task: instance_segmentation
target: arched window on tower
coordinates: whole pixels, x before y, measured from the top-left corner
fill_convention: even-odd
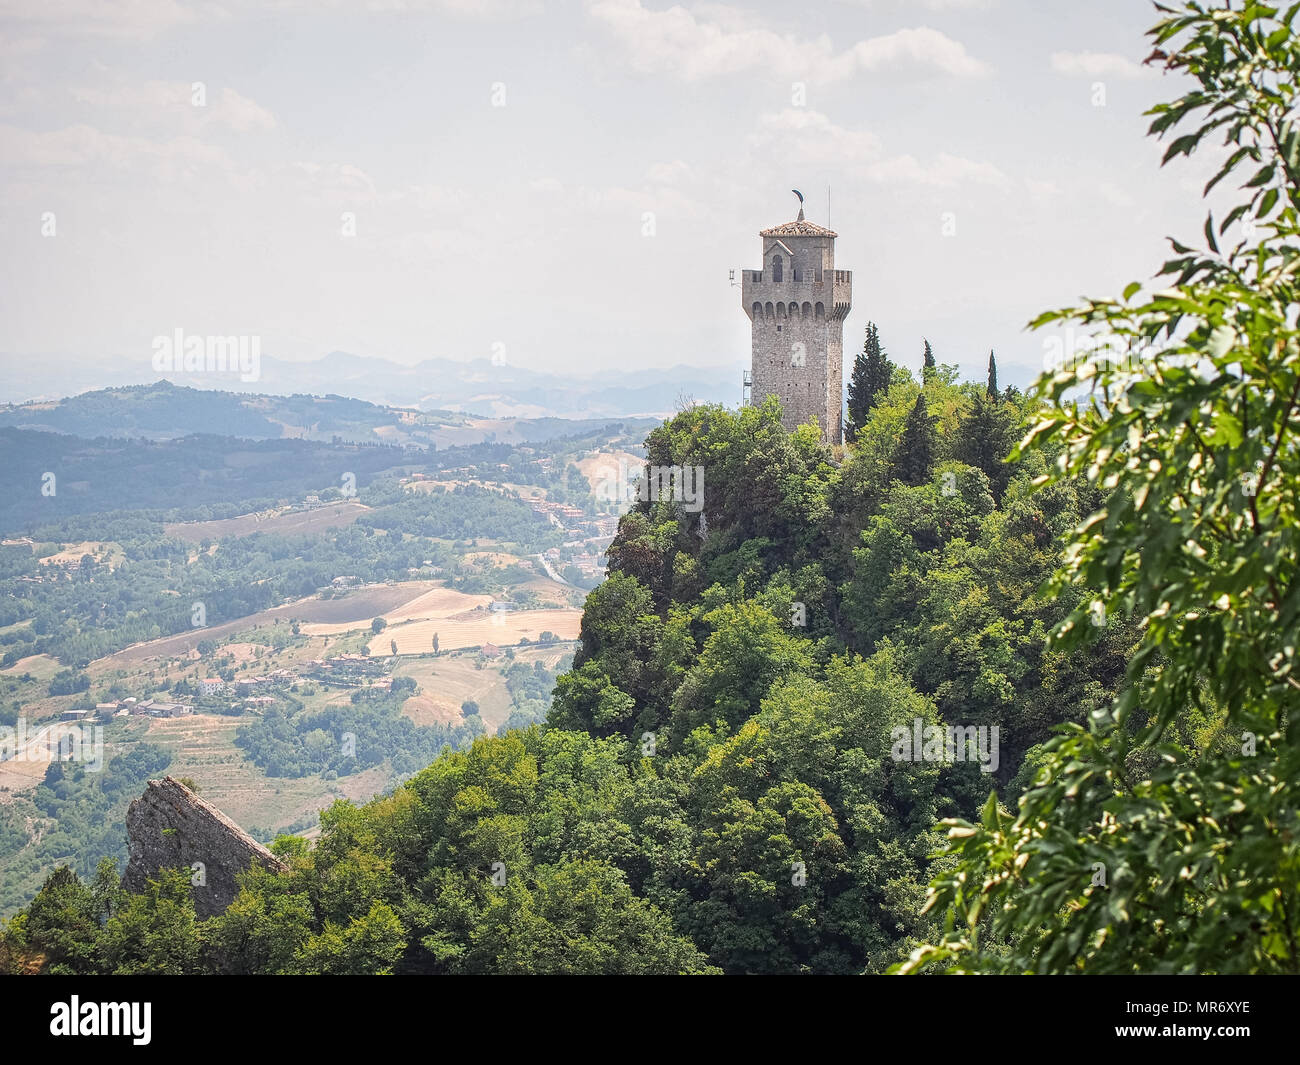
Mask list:
[[[778,254],[773,257],[772,268],[774,282],[783,282],[783,258]]]

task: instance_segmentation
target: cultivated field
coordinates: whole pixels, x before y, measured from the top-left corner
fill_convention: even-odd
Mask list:
[[[442,582],[405,582],[391,587],[406,589],[406,596],[395,603],[373,603],[376,609],[358,614],[354,612],[346,619],[340,619],[336,622],[326,622],[322,619],[302,626],[303,633],[309,635],[334,635],[356,629],[363,623],[366,627],[374,617],[382,617],[392,625],[416,619],[438,619],[462,614],[484,608],[492,602],[492,596],[467,594],[445,587]]]
[[[602,499],[607,498],[611,482],[619,484],[620,474],[629,479],[642,473],[646,460],[626,451],[597,452],[576,462],[579,470],[588,481],[593,494]]]
[[[514,492],[526,501],[547,499],[547,490],[539,486],[500,481],[486,481],[478,479],[443,479],[414,481],[404,484],[405,490],[412,492],[430,493],[436,490],[449,490],[461,487],[480,487],[496,491],[505,490]]]
[[[0,762],[0,804],[11,802],[13,794],[37,787],[44,778],[49,762],[30,759],[19,760],[15,758]]]
[[[466,553],[462,558],[462,562],[481,568],[501,568],[520,563],[526,564],[526,560],[518,556],[502,552],[484,551]]]
[[[28,715],[27,744],[22,757],[14,757],[0,763],[0,804],[10,803],[17,793],[33,789],[43,782],[52,755],[50,739],[41,732],[51,723],[35,721]],[[102,727],[103,755],[105,763],[128,749],[123,740],[135,741],[139,733],[129,725],[115,722]],[[93,734],[82,733],[85,758],[92,760],[98,756],[94,750]]]
[[[427,653],[431,650],[433,634],[438,633],[440,650],[477,647],[487,643],[503,646],[517,644],[522,636],[534,643],[543,631],[550,631],[561,639],[576,639],[583,611],[576,609],[550,609],[493,613],[485,611],[472,615],[442,618],[390,627],[370,641],[366,652],[373,656],[387,656],[391,654],[391,641],[396,641],[398,655]]]
[[[467,699],[478,703],[481,716],[489,733],[494,733],[509,715],[511,706],[509,694],[500,671],[492,668],[476,669],[472,660],[463,658],[432,658],[403,660],[394,670],[394,676],[410,676],[416,680],[422,693],[409,699],[403,704],[403,713],[420,725],[439,723],[454,724],[462,719],[461,706]]]
[[[305,534],[349,525],[369,509],[357,501],[330,503],[310,510],[298,511],[283,509],[240,515],[233,518],[196,522],[165,524],[166,535],[198,544],[205,539],[218,540],[228,537],[246,536],[256,532],[287,534]]]
[[[136,644],[99,661],[111,668],[119,668],[154,657],[176,657],[194,651],[201,640],[221,640],[237,633],[289,619],[320,623],[319,631],[311,624],[303,624],[303,631],[312,634],[332,634],[353,629],[401,605],[417,600],[430,590],[430,582],[407,581],[357,588],[334,598],[309,597],[241,618],[153,641]]]
[[[460,706],[469,699],[478,704],[480,714],[489,734],[494,734],[510,715],[511,701],[500,666],[477,669],[472,658],[444,657],[400,660],[393,672],[393,676],[409,676],[415,678],[422,693],[406,701],[402,712],[419,724],[453,723],[461,721]],[[540,660],[547,669],[553,669],[570,649],[566,648],[517,650],[515,661],[529,665]]]
[[[390,782],[390,769],[385,765],[327,782],[314,775],[301,778],[273,778],[264,776],[234,744],[234,736],[242,720],[238,718],[198,715],[189,717],[150,720],[147,740],[172,749],[173,759],[166,772],[173,777],[190,777],[200,786],[200,794],[243,827],[275,831],[296,823],[340,798],[363,801],[382,791]]]
[[[86,554],[107,563],[110,569],[115,569],[125,556],[121,545],[114,542],[92,541],[84,541],[79,543],[63,545],[61,550],[38,560],[40,565],[65,565],[69,563],[78,563]]]
[[[20,659],[12,666],[0,671],[4,673],[19,676],[30,673],[37,680],[46,681],[57,673],[62,668],[56,659],[43,654],[24,657]]]

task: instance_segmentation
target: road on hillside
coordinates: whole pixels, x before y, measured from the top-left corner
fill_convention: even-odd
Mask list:
[[[541,564],[550,579],[560,584],[585,593],[586,590],[565,580],[551,565],[543,555],[539,553],[536,557]]]

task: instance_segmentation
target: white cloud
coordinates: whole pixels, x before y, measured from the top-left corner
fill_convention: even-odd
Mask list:
[[[729,31],[738,31],[764,28],[764,18],[759,12],[744,8],[736,7],[726,3],[707,0],[695,5],[693,11],[697,18],[706,19]]]
[[[993,6],[996,0],[888,0],[896,5],[905,5],[911,7],[920,7],[934,11],[979,10],[984,10]],[[868,7],[883,6],[884,0],[848,0],[857,6]]]
[[[651,183],[661,185],[675,185],[691,178],[691,168],[685,161],[678,159],[667,163],[657,163],[651,166],[647,174],[647,180]]]
[[[711,6],[694,13],[678,5],[662,11],[647,10],[639,0],[589,0],[589,13],[612,34],[628,55],[634,68],[644,73],[667,73],[690,82],[760,69],[794,79],[821,82],[842,80],[864,72],[912,70],[972,78],[988,73],[987,66],[967,53],[963,45],[931,27],[904,28],[888,35],[865,39],[837,53],[827,35],[808,40],[778,33],[729,8]]]
[[[197,20],[199,12],[176,0],[40,0],[0,0],[0,19],[27,24],[38,32],[48,33],[121,38],[150,37],[162,32]]]
[[[852,50],[863,70],[873,70],[910,66],[921,67],[929,66],[942,73],[962,77],[976,77],[988,73],[988,67],[968,54],[963,45],[938,31],[927,27],[901,29],[892,34],[858,42]]]
[[[1058,51],[1051,54],[1050,61],[1052,69],[1057,73],[1071,76],[1112,77],[1132,79],[1155,75],[1152,70],[1143,67],[1127,57],[1118,54],[1086,51],[1076,52]]]
[[[462,19],[480,21],[509,21],[543,12],[543,0],[0,0],[0,19],[23,24],[35,32],[52,35],[128,39],[149,38],[180,27],[228,19],[257,18],[276,12],[301,14],[346,13],[360,10],[377,15],[434,12]]]
[[[106,133],[90,126],[79,124],[55,131],[35,132],[10,125],[0,126],[0,154],[12,167],[58,168],[62,169],[93,168],[101,173],[107,170],[149,174],[161,180],[173,180],[191,175],[201,170],[231,170],[231,161],[221,149],[188,136],[179,137],[163,142]]]
[[[238,133],[276,129],[276,120],[270,111],[229,87],[223,87],[218,90],[208,87],[206,105],[198,108],[192,104],[192,83],[150,81],[138,83],[119,83],[102,87],[74,87],[71,91],[74,98],[80,102],[111,114],[124,114],[136,119],[173,122],[177,119],[190,120],[199,129],[211,126],[224,126]]]
[[[1101,198],[1110,205],[1124,209],[1131,209],[1137,206],[1137,202],[1129,192],[1110,182],[1101,182],[1096,185],[1096,191]]]
[[[981,184],[1003,189],[1010,187],[1011,181],[995,165],[941,152],[932,160],[924,163],[909,154],[887,159],[866,168],[864,176],[883,184],[919,185],[940,188],[952,188],[969,184]]]
[[[189,86],[173,83],[152,81],[138,84],[118,84],[110,86],[73,86],[69,92],[79,102],[100,110],[140,112],[152,111],[178,111],[189,105]]]
[[[544,4],[539,0],[426,0],[388,0],[398,9],[431,9],[466,18],[485,20],[510,20],[540,13],[544,10]]]
[[[650,212],[679,220],[698,217],[704,213],[704,208],[699,202],[676,189],[663,185],[652,188],[647,185],[640,188],[620,186],[579,186],[571,193],[570,202],[575,208],[574,216],[602,216],[602,225],[611,225],[609,232],[616,232],[614,225],[621,226],[628,234],[639,234],[643,212]]]
[[[9,64],[21,59],[25,59],[42,52],[46,43],[38,37],[0,36],[0,60],[4,61],[6,68]],[[7,72],[4,77],[10,77]]]
[[[832,122],[827,115],[816,110],[801,108],[787,108],[782,111],[763,115],[760,120],[760,130],[749,138],[751,145],[760,148],[789,145],[794,155],[808,163],[850,166],[854,164],[878,159],[884,149],[880,139],[871,132],[850,130]]]
[[[276,128],[276,120],[270,111],[248,98],[229,88],[222,88],[215,103],[209,105],[209,119],[212,123],[224,125],[239,133],[257,130],[270,130]]]
[[[1034,204],[1041,205],[1049,205],[1057,201],[1061,195],[1061,189],[1056,183],[1049,180],[1039,180],[1031,178],[1025,178],[1025,188]]]
[[[849,175],[885,184],[907,184],[949,188],[972,183],[1004,188],[1009,187],[1010,179],[992,163],[973,160],[943,152],[928,161],[919,160],[911,154],[888,156],[880,138],[869,131],[852,130],[835,123],[826,114],[810,109],[788,108],[782,111],[761,116],[758,129],[748,140],[758,157],[776,148],[807,165],[829,167]]]
[[[342,208],[376,204],[380,196],[373,179],[363,170],[350,164],[320,164],[312,162],[296,162],[288,172],[296,182],[301,200],[308,205]]]

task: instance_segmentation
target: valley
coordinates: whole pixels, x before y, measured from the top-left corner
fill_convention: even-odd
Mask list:
[[[76,444],[76,433],[49,434],[24,422],[16,459],[29,452],[49,464],[49,445],[83,467],[82,483],[92,487],[136,447],[149,447],[150,477],[118,484],[111,512],[85,511],[86,498],[55,496],[37,511],[12,508],[0,534],[0,727],[101,730],[108,769],[137,764],[184,777],[263,840],[285,832],[314,836],[320,811],[339,799],[361,802],[392,787],[447,746],[541,719],[555,678],[573,653],[585,590],[598,580],[619,513],[590,475],[625,463],[639,445],[635,431],[616,423],[598,430],[553,419],[554,439],[497,418],[491,434],[532,441],[418,449],[305,440],[287,444],[167,434],[166,405],[176,393],[168,386],[140,393],[126,389],[30,410],[49,420],[63,408],[66,428],[97,433],[96,418],[124,427],[151,411],[154,439],[124,437],[107,447]],[[0,912],[24,904],[55,857],[87,870],[100,850],[120,851],[127,790],[110,798],[93,778],[56,784],[48,762],[0,759]],[[239,430],[253,405],[204,392],[203,426]],[[226,479],[218,506],[181,487],[159,496],[154,485],[192,483],[202,494],[213,460]],[[339,470],[357,470],[355,496],[339,492]],[[340,757],[341,736],[357,734],[357,759]],[[281,737],[286,729],[300,736],[286,754]],[[309,448],[276,456],[261,448]]]

